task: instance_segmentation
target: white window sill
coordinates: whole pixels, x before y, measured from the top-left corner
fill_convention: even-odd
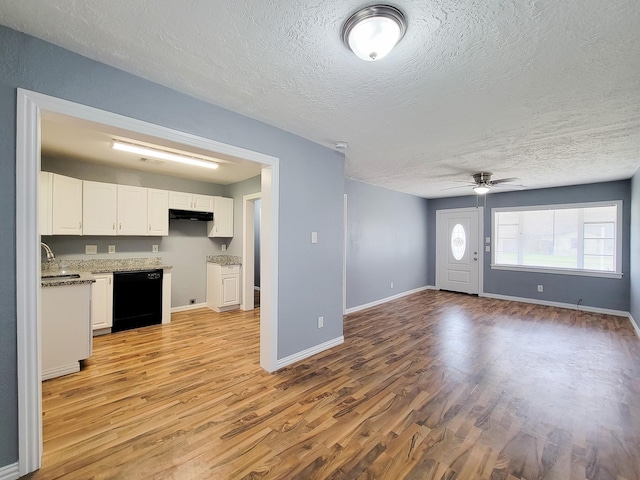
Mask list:
[[[497,270],[502,270],[524,272],[567,275],[594,277],[617,279],[621,279],[624,275],[622,273],[586,270],[561,269],[555,268],[521,266],[509,265],[500,265],[492,264],[490,268]]]

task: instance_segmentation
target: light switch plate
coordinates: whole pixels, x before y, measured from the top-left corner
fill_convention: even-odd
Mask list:
[[[89,255],[93,255],[97,254],[97,245],[85,245],[85,254]]]
[[[311,232],[311,243],[314,244],[318,243],[318,237],[317,232]]]
[[[485,246],[485,251],[488,252],[490,252],[490,248],[492,248],[488,245]]]
[[[111,254],[115,253],[116,252],[116,248],[115,245],[109,245],[108,248],[108,253]]]
[[[159,250],[158,245],[152,245],[152,253],[158,253]]]
[[[227,248],[226,244],[223,243],[221,246],[221,251],[225,252],[226,250],[226,246]]]
[[[489,244],[491,242],[491,238],[489,237],[485,237],[485,243]]]

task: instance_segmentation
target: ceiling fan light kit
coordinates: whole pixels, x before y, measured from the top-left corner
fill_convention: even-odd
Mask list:
[[[404,14],[398,8],[388,5],[371,5],[356,12],[347,19],[342,28],[342,39],[345,45],[358,57],[366,61],[376,61],[387,55],[403,37],[406,31],[407,23]]]
[[[489,186],[485,185],[478,185],[473,188],[476,194],[481,195],[487,194],[489,192],[490,188]]]

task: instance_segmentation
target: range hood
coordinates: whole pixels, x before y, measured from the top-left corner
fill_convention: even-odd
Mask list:
[[[213,221],[213,212],[207,212],[169,209],[169,218],[176,220],[204,221]]]

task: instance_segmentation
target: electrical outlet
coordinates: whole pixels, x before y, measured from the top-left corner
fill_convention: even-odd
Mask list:
[[[158,245],[152,245],[152,253],[158,253],[159,249]]]
[[[485,251],[488,252],[490,252],[490,246],[488,245],[485,246]]]
[[[116,249],[115,245],[109,245],[108,248],[108,253],[111,254],[116,253]]]
[[[543,292],[543,285],[538,285],[537,287],[537,291],[539,292]]]
[[[485,237],[485,243],[489,244],[490,242],[491,244],[491,238],[489,237]]]
[[[189,304],[193,305],[194,304],[196,303],[196,299],[194,298],[190,299],[189,300]]]
[[[223,243],[221,246],[221,251],[225,252],[227,247],[226,244]]]
[[[323,328],[324,324],[324,318],[323,316],[319,316],[317,322],[318,320],[318,328]]]
[[[315,232],[311,232],[311,243],[314,244],[318,243],[318,237],[317,232],[313,231]]]
[[[89,255],[93,255],[97,254],[97,245],[85,245],[85,254]]]

